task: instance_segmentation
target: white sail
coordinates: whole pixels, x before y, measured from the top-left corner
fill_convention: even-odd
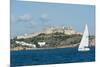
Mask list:
[[[89,42],[89,38],[88,27],[86,23],[85,29],[83,34],[82,39],[79,46],[78,51],[87,51],[91,49],[88,48]]]

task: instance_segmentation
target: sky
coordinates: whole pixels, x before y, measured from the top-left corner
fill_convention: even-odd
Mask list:
[[[11,23],[10,21],[11,27],[11,37],[16,37],[14,36],[22,35],[26,33],[30,33],[42,31],[42,30],[44,27],[55,26],[71,26],[73,27],[75,31],[79,32],[83,32],[84,30],[85,24],[89,25],[88,26],[90,35],[94,35],[95,33],[95,6],[93,5],[87,5],[71,4],[67,4],[51,3],[35,2],[21,1],[11,0],[11,4],[10,8],[11,14],[10,12],[11,16],[10,14]]]

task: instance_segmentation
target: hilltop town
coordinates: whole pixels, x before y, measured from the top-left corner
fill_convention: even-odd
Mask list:
[[[22,39],[30,38],[34,37],[42,33],[48,34],[57,33],[55,32],[63,33],[67,35],[77,34],[82,35],[82,33],[80,32],[76,32],[71,26],[67,27],[61,26],[63,27],[50,27],[44,28],[42,32],[36,32],[29,34],[25,34],[21,36],[17,36],[17,39],[21,39],[24,38]]]
[[[42,32],[36,32],[29,34],[25,34],[21,36],[18,36],[12,39],[11,40],[11,50],[26,50],[30,49],[45,48],[62,48],[73,47],[77,47],[80,42],[81,38],[82,38],[82,34],[84,33],[80,32],[76,32],[72,27],[67,27],[61,26],[63,27],[50,27],[44,28]],[[93,41],[94,37],[91,37],[90,39],[90,43],[94,44],[94,39]]]

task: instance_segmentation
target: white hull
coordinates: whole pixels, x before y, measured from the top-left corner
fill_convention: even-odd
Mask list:
[[[91,49],[89,48],[79,48],[78,51],[89,51]]]

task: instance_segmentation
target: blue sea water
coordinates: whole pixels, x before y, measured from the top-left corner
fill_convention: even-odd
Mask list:
[[[82,62],[88,62],[95,61],[95,48],[93,47],[91,47],[90,51],[80,52],[76,49],[78,48],[64,48],[50,49],[35,50],[29,50],[15,51],[11,51],[11,67],[18,66],[34,65],[38,65],[51,64],[67,63]]]

